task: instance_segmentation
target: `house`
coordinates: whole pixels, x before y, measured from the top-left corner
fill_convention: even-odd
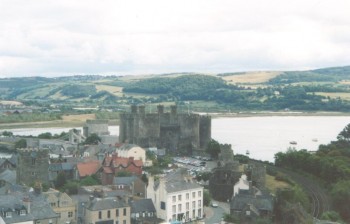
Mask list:
[[[34,218],[30,213],[30,208],[26,207],[23,201],[19,198],[13,195],[0,195],[0,224],[4,223],[5,224],[9,223],[13,224],[18,223],[33,224],[34,222]]]
[[[131,221],[133,224],[140,223],[146,224],[147,223],[159,223],[160,220],[157,219],[156,210],[153,203],[151,199],[142,199],[140,200],[133,201],[130,203],[131,207]]]
[[[49,170],[48,168],[50,182],[51,181],[55,181],[59,173],[63,173],[68,180],[73,179],[74,177],[74,173],[75,165],[72,163],[68,163],[64,162],[62,163],[53,163],[49,164]]]
[[[248,190],[239,190],[238,194],[233,197],[230,204],[230,214],[238,216],[243,220],[249,221],[254,223],[254,220],[258,217],[271,217],[273,213],[274,206],[274,202],[273,198],[270,194],[266,193],[260,191],[255,188],[252,188]]]
[[[61,223],[70,223],[76,220],[76,214],[77,208],[75,203],[66,193],[62,193],[54,189],[49,189],[48,191],[43,193],[51,207],[55,213],[59,214],[58,222]]]
[[[147,162],[146,161],[146,150],[142,148],[137,145],[133,144],[123,144],[118,147],[117,147],[115,152],[117,153],[119,157],[125,158],[129,158],[132,157],[136,160],[142,160],[143,163]]]
[[[238,194],[240,190],[249,190],[251,186],[251,181],[250,183],[247,179],[247,177],[244,173],[239,180],[234,186],[233,191],[233,197],[237,195]]]
[[[98,173],[98,172],[101,167],[101,165],[99,161],[95,160],[94,161],[90,161],[78,163],[76,166],[76,170],[75,177],[77,179],[81,179],[85,177],[93,175]]]
[[[114,197],[100,198],[95,198],[94,196],[90,196],[90,201],[85,204],[84,209],[84,219],[85,223],[102,224],[130,224],[131,222],[130,218],[131,212],[130,207],[127,201],[123,198]]]
[[[175,221],[187,221],[202,218],[203,214],[203,187],[196,183],[191,177],[187,175],[187,169],[177,169],[175,172],[162,176],[155,180],[153,176],[149,177],[149,183],[147,189],[147,198],[151,198],[156,209],[158,218],[160,218],[168,222]]]
[[[0,195],[3,194],[7,194],[7,193],[16,183],[16,171],[7,169],[0,173]]]
[[[132,157],[128,158],[123,158],[118,156],[115,152],[112,156],[106,155],[102,163],[101,180],[102,184],[113,184],[113,180],[116,175],[120,172],[126,172],[131,173],[135,175],[141,175],[142,173],[142,168],[143,164],[142,160],[136,160]]]
[[[17,156],[15,155],[13,155],[9,158],[0,158],[0,171],[7,169],[15,170],[16,168],[16,166],[17,162],[16,164]]]
[[[130,191],[131,195],[141,197],[145,197],[146,193],[146,183],[143,182],[139,177],[135,176],[131,176],[129,177],[115,177],[114,179],[114,183],[113,183],[116,187],[118,189],[122,189]]]

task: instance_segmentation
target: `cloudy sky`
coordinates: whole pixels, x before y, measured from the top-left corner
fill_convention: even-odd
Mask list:
[[[300,70],[324,67],[350,65],[350,0],[344,0],[188,0],[31,0],[0,0],[0,77],[23,76],[51,76],[85,74],[96,74],[115,75],[182,72],[200,72],[207,73],[264,70]]]

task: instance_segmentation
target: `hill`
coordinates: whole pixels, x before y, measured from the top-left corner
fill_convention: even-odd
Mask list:
[[[74,108],[87,108],[96,107],[114,110],[123,110],[131,104],[145,104],[155,106],[160,103],[166,104],[175,102],[181,107],[192,110],[213,112],[234,111],[282,111],[286,110],[317,111],[337,111],[346,112],[350,111],[350,66],[342,67],[327,68],[304,71],[264,71],[214,74],[209,75],[190,73],[175,73],[138,76],[106,76],[94,75],[70,76],[54,78],[36,77],[10,78],[0,79],[0,100],[17,101],[30,105],[45,107],[64,108],[64,112]]]

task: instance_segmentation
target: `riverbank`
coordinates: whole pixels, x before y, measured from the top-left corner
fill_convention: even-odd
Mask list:
[[[282,116],[280,117],[289,116],[298,116],[303,117],[314,116],[312,117],[319,116],[350,116],[350,113],[336,112],[306,112],[284,111],[275,112],[271,111],[263,111],[259,112],[250,112],[228,113],[213,113],[193,112],[204,115],[206,114],[209,115],[213,118],[218,118],[251,117],[261,117]],[[70,119],[54,120],[50,121],[30,122],[8,123],[0,123],[0,130],[14,129],[23,128],[39,128],[60,127],[64,128],[67,127],[83,127],[87,119],[95,119],[94,116],[89,116],[73,115],[69,115]],[[119,120],[109,120],[109,125],[119,125]],[[74,119],[71,118],[74,116]]]

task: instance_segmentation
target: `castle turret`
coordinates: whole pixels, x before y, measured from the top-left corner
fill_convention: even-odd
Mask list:
[[[131,113],[136,114],[138,110],[137,106],[135,105],[131,105]]]
[[[164,112],[164,106],[163,105],[159,105],[157,106],[158,114],[163,114]]]

